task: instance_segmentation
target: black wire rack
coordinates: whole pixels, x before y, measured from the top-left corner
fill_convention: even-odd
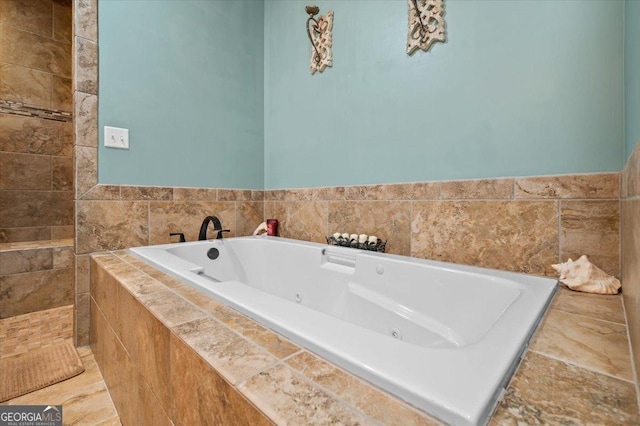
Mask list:
[[[360,243],[355,239],[351,239],[340,237],[336,238],[332,236],[326,237],[327,243],[330,245],[345,247],[348,247],[365,250],[384,253],[387,245],[387,241],[383,241],[378,238],[376,242],[368,242]]]

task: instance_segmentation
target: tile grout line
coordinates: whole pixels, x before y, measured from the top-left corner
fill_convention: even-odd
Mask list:
[[[631,339],[625,303],[624,302],[624,298],[621,298],[621,302],[626,324],[627,337],[627,341],[629,348],[631,368],[632,373],[634,381],[634,385],[636,393],[636,401],[638,405],[638,411],[640,414],[640,383],[638,380],[638,373],[634,360],[634,356],[633,345]]]
[[[409,225],[409,255],[410,257],[414,257],[413,246],[413,227],[412,227],[414,219],[414,201],[409,201],[409,220],[410,218]]]
[[[557,259],[558,263],[562,263],[562,227],[561,220],[562,204],[562,200],[558,200],[557,203],[556,207],[558,218],[558,229],[557,227],[558,235],[558,254]]]
[[[147,201],[147,245],[151,245],[151,209],[150,207],[151,201]]]
[[[51,6],[51,38],[52,40],[55,36],[55,6],[52,1]],[[71,11],[72,17],[72,21],[71,25],[73,29],[73,10]]]

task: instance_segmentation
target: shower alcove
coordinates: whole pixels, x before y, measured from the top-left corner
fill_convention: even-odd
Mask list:
[[[74,148],[72,115],[73,105],[72,76],[72,0],[2,0],[0,4],[0,304],[0,358],[74,338],[74,310],[75,288],[73,152]]]

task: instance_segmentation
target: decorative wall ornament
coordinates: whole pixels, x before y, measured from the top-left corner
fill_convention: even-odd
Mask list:
[[[434,42],[444,42],[446,38],[446,34],[444,16],[444,0],[407,0],[408,4],[408,26],[407,49],[407,54],[411,55],[419,48],[427,52]]]
[[[310,71],[312,75],[317,71],[322,72],[328,66],[332,66],[332,41],[333,11],[329,11],[326,15],[320,16],[316,21],[315,15],[319,13],[319,8],[314,5],[308,5],[305,9],[309,16],[306,23],[307,33],[312,46],[310,64]]]

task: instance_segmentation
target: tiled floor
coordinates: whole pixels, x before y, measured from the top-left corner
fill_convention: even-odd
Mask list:
[[[31,349],[43,347],[59,343],[67,339],[73,339],[73,305],[61,307],[24,314],[0,320],[0,358],[25,352]]]
[[[63,425],[121,425],[120,421],[104,381],[89,347],[80,347],[78,351],[86,370],[80,375],[48,387],[8,401],[2,404],[13,405],[63,405]]]
[[[78,352],[85,368],[84,373],[56,384],[2,403],[8,405],[63,405],[63,425],[120,425],[121,423],[102,376],[89,346],[78,348]],[[73,338],[73,305],[16,316],[0,320],[0,358],[25,352],[31,349],[55,344]]]

